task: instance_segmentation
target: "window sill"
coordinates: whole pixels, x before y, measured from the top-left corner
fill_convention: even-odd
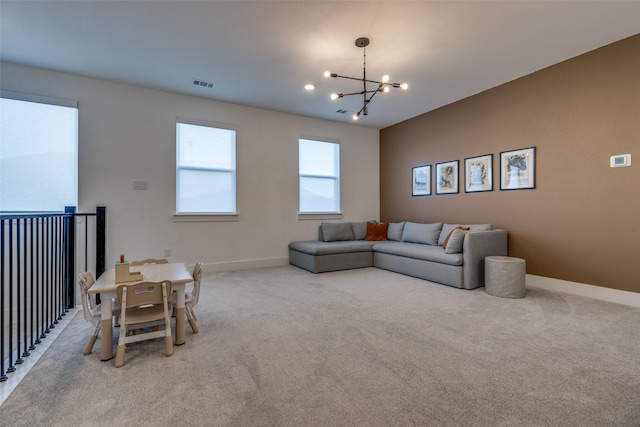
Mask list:
[[[343,216],[341,212],[330,213],[328,212],[314,212],[304,213],[298,212],[298,220],[318,220],[327,219],[329,220],[342,219]]]
[[[174,222],[237,222],[239,219],[239,215],[236,213],[174,213],[172,220]]]

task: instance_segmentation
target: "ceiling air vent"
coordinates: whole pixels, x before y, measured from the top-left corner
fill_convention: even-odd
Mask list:
[[[337,113],[341,114],[345,114],[349,111],[342,109],[340,109],[336,111]]]
[[[202,87],[211,88],[215,87],[215,83],[205,81],[200,79],[195,79],[195,77],[192,81],[194,85]]]

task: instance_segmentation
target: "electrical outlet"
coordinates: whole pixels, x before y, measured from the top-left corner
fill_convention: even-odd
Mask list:
[[[146,181],[133,181],[133,189],[136,190],[147,190],[148,188],[148,182]]]
[[[164,248],[164,257],[170,257],[171,255],[171,249],[169,248]]]

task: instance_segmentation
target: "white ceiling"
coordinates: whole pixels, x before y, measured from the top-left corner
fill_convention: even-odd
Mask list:
[[[640,1],[351,1],[0,1],[0,56],[1,60],[110,80],[342,122],[351,122],[352,113],[338,114],[337,109],[356,111],[363,105],[359,95],[330,102],[329,93],[361,91],[361,83],[323,78],[324,70],[355,77],[362,77],[362,50],[354,45],[355,39],[364,35],[372,40],[367,50],[367,77],[375,80],[388,73],[392,81],[409,82],[409,91],[394,90],[387,94],[378,94],[369,106],[369,114],[357,124],[380,129],[640,32]],[[193,86],[192,77],[217,83],[212,90]],[[318,86],[314,92],[306,92],[302,86],[310,81]]]

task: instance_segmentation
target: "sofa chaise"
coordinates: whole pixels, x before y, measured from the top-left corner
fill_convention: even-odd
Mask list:
[[[319,225],[319,240],[293,242],[289,244],[289,262],[293,265],[315,273],[367,267],[375,267],[463,289],[473,289],[484,285],[484,257],[489,256],[507,256],[508,234],[506,230],[493,228],[491,224],[476,224],[468,225],[441,223],[423,224],[410,222],[388,223],[370,222],[324,222]]]

